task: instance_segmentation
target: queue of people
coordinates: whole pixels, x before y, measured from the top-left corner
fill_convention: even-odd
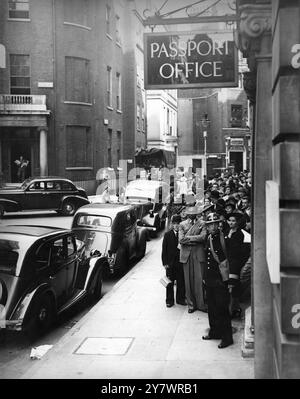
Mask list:
[[[174,283],[176,280],[176,304],[187,306],[189,314],[198,310],[208,313],[209,332],[201,338],[205,340],[220,339],[219,348],[224,348],[233,344],[231,319],[238,319],[242,317],[242,310],[240,304],[243,288],[241,281],[243,268],[249,267],[251,227],[251,178],[249,173],[246,171],[240,174],[217,175],[206,181],[204,198],[198,199],[185,197],[183,203],[179,204],[170,203],[168,207],[168,217],[170,218],[169,231],[165,233],[162,246],[162,262],[166,270],[166,275],[171,279],[171,284],[167,287],[166,300],[166,307],[174,306]],[[247,286],[248,292],[250,282]]]

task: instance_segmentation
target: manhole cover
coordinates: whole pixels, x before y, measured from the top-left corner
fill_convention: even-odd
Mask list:
[[[120,338],[116,337],[89,337],[85,338],[78,348],[74,353],[76,354],[91,355],[125,355],[129,348],[134,338],[130,337],[124,337]]]

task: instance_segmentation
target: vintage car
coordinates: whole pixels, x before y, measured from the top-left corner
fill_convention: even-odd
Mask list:
[[[87,248],[97,249],[107,260],[108,267],[107,271],[111,274],[116,273],[125,273],[128,269],[130,262],[133,258],[141,258],[145,255],[147,242],[147,237],[148,233],[146,229],[142,228],[137,225],[137,207],[129,205],[104,203],[94,203],[82,207],[77,211],[73,219],[72,230],[78,239],[85,242]]]
[[[156,235],[157,232],[165,228],[167,213],[167,203],[170,193],[170,187],[167,183],[160,181],[140,179],[129,182],[126,187],[124,197],[124,202],[127,204],[138,204],[143,205],[139,207],[140,213],[138,216],[138,224],[145,227],[151,231],[152,235]]]
[[[4,329],[10,330],[23,331],[34,337],[44,333],[50,326],[56,316],[72,306],[85,297],[96,301],[100,299],[101,295],[103,272],[106,260],[96,251],[87,254],[84,243],[77,239],[71,230],[47,226],[20,225],[0,226],[0,331]]]
[[[74,215],[75,211],[81,206],[89,203],[85,190],[76,186],[68,179],[57,177],[38,177],[26,179],[20,187],[9,187],[0,189],[0,217],[2,217],[5,212],[16,212],[26,210],[54,210],[61,214],[66,216],[70,215]]]

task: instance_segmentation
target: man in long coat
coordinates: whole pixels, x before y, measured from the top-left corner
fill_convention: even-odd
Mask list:
[[[166,276],[173,282],[167,286],[166,291],[166,306],[171,308],[174,304],[174,282],[176,279],[176,303],[182,305],[186,305],[185,300],[185,287],[184,280],[183,267],[179,260],[178,237],[179,224],[181,221],[181,215],[173,215],[171,219],[171,226],[170,230],[165,233],[162,244],[162,262],[166,270]]]
[[[206,230],[204,227],[205,223],[200,220],[197,220],[197,216],[201,215],[203,209],[196,206],[186,208],[188,218],[180,224],[179,231],[180,255],[180,260],[183,264],[183,266],[187,304],[189,313],[192,313],[196,310],[206,311],[206,306],[204,302],[203,279],[203,273],[205,258],[205,253],[204,244],[206,241]]]

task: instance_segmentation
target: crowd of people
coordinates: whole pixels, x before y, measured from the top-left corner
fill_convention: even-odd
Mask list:
[[[176,280],[176,303],[187,306],[189,314],[198,311],[208,312],[209,332],[201,338],[205,340],[220,339],[219,348],[224,348],[233,344],[231,319],[243,317],[240,302],[250,297],[251,287],[251,264],[250,260],[251,226],[251,174],[247,171],[239,173],[223,173],[204,180],[204,194],[203,198],[198,198],[192,193],[180,194],[182,198],[182,203],[170,201],[168,208],[169,229],[164,235],[162,246],[162,262],[170,281],[166,289],[166,306],[171,307],[175,305],[174,294],[174,283]]]

